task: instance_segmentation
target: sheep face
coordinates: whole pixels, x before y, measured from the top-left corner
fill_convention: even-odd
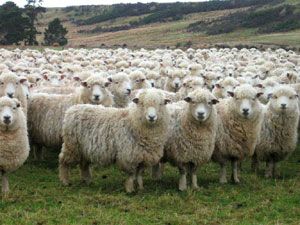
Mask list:
[[[18,109],[20,106],[20,102],[16,99],[12,99],[8,97],[5,96],[0,98],[0,128],[2,131],[13,130],[16,128],[18,117],[17,112],[18,114]]]
[[[235,112],[241,117],[245,119],[250,119],[254,117],[260,113],[260,109],[261,109],[258,99],[262,94],[263,93],[257,93],[257,91],[250,85],[244,85],[237,87],[234,92],[228,92],[228,93],[232,98],[233,96],[232,106],[230,106],[234,112]]]
[[[59,86],[63,84],[63,80],[65,77],[65,75],[49,74],[51,75],[44,74],[43,76],[45,80],[49,81],[51,85],[55,86]]]
[[[21,85],[28,80],[21,78],[19,78],[15,75],[7,75],[9,76],[3,75],[0,79],[0,86],[3,91],[5,91],[1,94],[4,96],[5,95],[11,98],[14,98],[16,95],[17,90],[20,84]]]
[[[189,94],[184,100],[189,103],[189,112],[193,117],[196,120],[202,122],[206,121],[210,116],[212,111],[213,107],[214,104],[218,103],[218,100],[207,90],[201,89],[197,89]]]
[[[274,90],[271,98],[270,99],[270,105],[273,111],[274,111],[280,114],[294,111],[298,109],[298,95],[291,87],[281,86]]]
[[[149,124],[154,124],[162,118],[162,115],[164,115],[166,111],[166,107],[165,105],[170,101],[167,99],[165,99],[162,93],[155,89],[146,89],[140,93],[138,97],[133,99],[133,101],[136,105],[136,110],[138,111],[138,115],[141,115],[140,120]]]
[[[109,82],[108,82],[104,84],[96,83],[89,83],[85,81],[86,82],[82,82],[82,85],[85,89],[86,95],[88,95],[91,102],[91,103],[96,104],[100,104],[105,98],[109,93],[108,92],[106,88],[109,84]]]
[[[131,83],[128,77],[124,74],[125,75],[118,75],[115,77],[111,77],[107,79],[111,82],[111,90],[113,90],[113,93],[118,95],[119,96],[128,96],[131,94],[132,88]]]

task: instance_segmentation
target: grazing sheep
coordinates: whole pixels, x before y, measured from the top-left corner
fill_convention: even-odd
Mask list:
[[[17,99],[13,99],[6,96],[0,98],[0,141],[1,145],[0,152],[0,171],[2,178],[2,192],[6,194],[9,190],[9,185],[7,177],[7,173],[14,171],[20,167],[24,163],[27,158],[29,154],[29,144],[27,132],[27,125],[25,116],[20,103]]]
[[[212,159],[220,164],[221,168],[220,179],[220,183],[227,183],[226,172],[226,163],[231,160],[232,166],[232,181],[239,184],[238,171],[238,162],[241,162],[245,158],[253,155],[258,140],[262,122],[262,106],[258,99],[258,97],[263,93],[258,93],[251,85],[242,85],[237,87],[234,92],[229,92],[231,98],[222,99],[217,106],[218,116],[218,130],[215,148]]]
[[[106,106],[110,106],[114,105],[111,93],[107,89],[107,87],[110,83],[104,78],[96,76],[93,76],[82,82],[82,87],[78,88],[74,94],[66,95],[52,95],[41,93],[32,95],[29,103],[28,114],[28,126],[31,144],[38,148],[34,150],[41,149],[43,146],[57,149],[61,149],[62,139],[62,123],[66,110],[72,106],[78,104],[100,104]]]
[[[261,131],[260,134],[260,140],[256,147],[254,156],[253,169],[257,170],[257,161],[265,161],[267,164],[265,175],[267,178],[276,176],[277,163],[287,158],[291,153],[295,151],[297,144],[297,131],[299,120],[298,96],[293,88],[286,85],[281,85],[274,89],[270,101],[266,107]]]
[[[133,100],[136,104],[124,109],[109,108],[87,105],[80,105],[74,106],[66,112],[63,128],[63,145],[62,150],[59,156],[59,173],[60,179],[64,185],[69,184],[69,172],[71,164],[80,164],[82,179],[89,183],[91,178],[90,171],[90,164],[95,163],[102,166],[109,165],[115,162],[123,170],[130,175],[125,182],[125,188],[128,193],[134,191],[134,181],[136,178],[140,189],[143,188],[142,174],[145,167],[152,166],[158,163],[163,155],[163,147],[168,136],[169,115],[165,105],[168,101],[160,91],[155,89],[145,89]]]
[[[196,173],[198,168],[209,161],[213,153],[217,129],[217,112],[214,106],[218,101],[208,90],[202,89],[197,89],[191,93],[185,98],[186,104],[175,103],[175,110],[172,111],[172,117],[174,117],[174,121],[172,121],[172,127],[170,136],[164,147],[164,156],[162,160],[163,162],[167,161],[178,167],[181,176],[179,182],[179,190],[183,191],[187,189],[187,174],[191,175],[192,182],[192,186],[194,189],[198,189],[197,177]],[[182,105],[178,108],[177,104]],[[173,104],[168,107],[174,107]]]

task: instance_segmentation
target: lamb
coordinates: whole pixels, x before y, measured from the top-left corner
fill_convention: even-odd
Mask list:
[[[114,103],[114,107],[120,108],[124,108],[125,107],[129,104],[130,100],[130,96],[132,88],[131,85],[130,80],[126,74],[122,72],[120,72],[116,74],[108,78],[108,79],[111,83],[111,86],[110,84],[109,89],[113,95]]]
[[[61,182],[65,185],[69,185],[69,171],[72,164],[80,164],[81,173],[83,181],[89,183],[91,179],[90,168],[90,163],[95,163],[103,166],[115,163],[130,176],[125,181],[125,189],[129,193],[134,191],[134,180],[137,179],[139,189],[143,189],[143,185],[142,174],[145,167],[152,166],[158,163],[163,155],[163,147],[166,141],[168,133],[169,115],[165,105],[168,101],[160,91],[156,89],[143,89],[138,97],[133,100],[134,104],[129,107],[124,109],[106,108],[100,106],[82,105],[74,106],[67,111],[65,116],[63,128],[63,137],[64,143],[59,158],[59,175]]]
[[[78,104],[101,104],[105,106],[110,106],[114,105],[111,93],[107,89],[107,87],[110,83],[104,78],[93,76],[82,82],[82,87],[78,88],[74,94],[66,95],[60,95],[39,93],[32,95],[29,103],[28,114],[28,127],[30,136],[31,144],[41,150],[42,146],[60,150],[62,142],[62,123],[66,110],[72,106]]]
[[[6,95],[11,98],[16,98],[21,102],[22,110],[24,111],[25,117],[27,114],[27,96],[22,87],[22,84],[26,82],[27,81],[25,78],[21,78],[16,75],[15,74],[10,72],[11,73],[7,73],[1,74],[0,79],[0,96],[4,96]]]
[[[198,168],[209,161],[213,153],[217,130],[217,112],[214,106],[218,101],[207,89],[197,89],[192,92],[184,99],[187,103],[183,104],[180,103],[175,103],[175,110],[171,111],[174,118],[172,122],[172,132],[164,148],[164,156],[161,162],[165,162],[167,161],[178,167],[181,176],[179,182],[179,190],[183,191],[187,189],[187,179],[186,177],[187,173],[191,175],[192,181],[192,188],[196,189],[198,188],[197,177],[196,173]],[[182,105],[177,108],[177,104]],[[174,107],[173,104],[168,107]]]
[[[288,156],[295,151],[297,143],[297,131],[299,119],[299,115],[298,96],[295,90],[287,85],[280,85],[274,89],[272,95],[264,113],[264,118],[260,135],[260,140],[255,149],[255,153],[253,157],[253,169],[257,170],[258,161],[264,161],[268,164],[265,173],[265,178],[271,178],[276,176],[277,164],[288,157]]]
[[[258,135],[260,132],[263,117],[262,112],[262,106],[258,99],[262,93],[258,93],[251,85],[244,84],[236,88],[234,92],[229,92],[231,98],[222,99],[217,106],[218,118],[218,129],[215,148],[212,158],[214,161],[219,163],[221,167],[220,179],[220,183],[227,183],[226,172],[226,163],[230,160],[232,164],[232,178],[233,182],[238,183],[240,182],[238,176],[238,162],[241,162],[245,158],[253,155],[258,139]]]
[[[9,185],[7,175],[7,173],[12,172],[19,168],[24,163],[27,158],[29,154],[29,144],[27,132],[27,125],[25,115],[21,107],[21,103],[16,99],[5,96],[0,98],[0,141],[1,145],[0,152],[0,168],[2,179],[2,193],[9,193]]]

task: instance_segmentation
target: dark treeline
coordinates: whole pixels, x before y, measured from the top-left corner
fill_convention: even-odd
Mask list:
[[[296,5],[281,5],[265,9],[258,9],[252,8],[246,11],[239,12],[226,16],[220,18],[212,21],[201,21],[190,24],[187,31],[194,32],[204,32],[210,35],[214,35],[231,32],[241,28],[258,28],[256,32],[261,33],[284,32],[300,28],[300,4]]]
[[[238,8],[250,6],[281,2],[283,0],[215,0],[211,1],[195,3],[184,3],[180,2],[172,3],[152,3],[144,4],[140,3],[132,4],[116,4],[102,10],[100,14],[91,17],[87,19],[73,21],[79,25],[89,25],[106,21],[111,20],[122,17],[133,16],[138,16],[148,14],[150,14],[132,23],[131,25],[143,25],[158,22],[162,22],[172,20],[176,20],[181,19],[184,15],[192,13],[212,11]],[[67,9],[68,12],[71,9]]]

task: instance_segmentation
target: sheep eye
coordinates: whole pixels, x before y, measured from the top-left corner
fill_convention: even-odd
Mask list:
[[[17,85],[20,83],[16,82],[16,86]]]
[[[115,84],[118,84],[120,82],[115,82]]]
[[[276,99],[277,99],[277,96],[274,95],[273,98]]]
[[[289,97],[289,99],[294,99],[294,96],[290,96],[292,97]]]
[[[16,110],[16,107],[13,107],[13,110]]]

